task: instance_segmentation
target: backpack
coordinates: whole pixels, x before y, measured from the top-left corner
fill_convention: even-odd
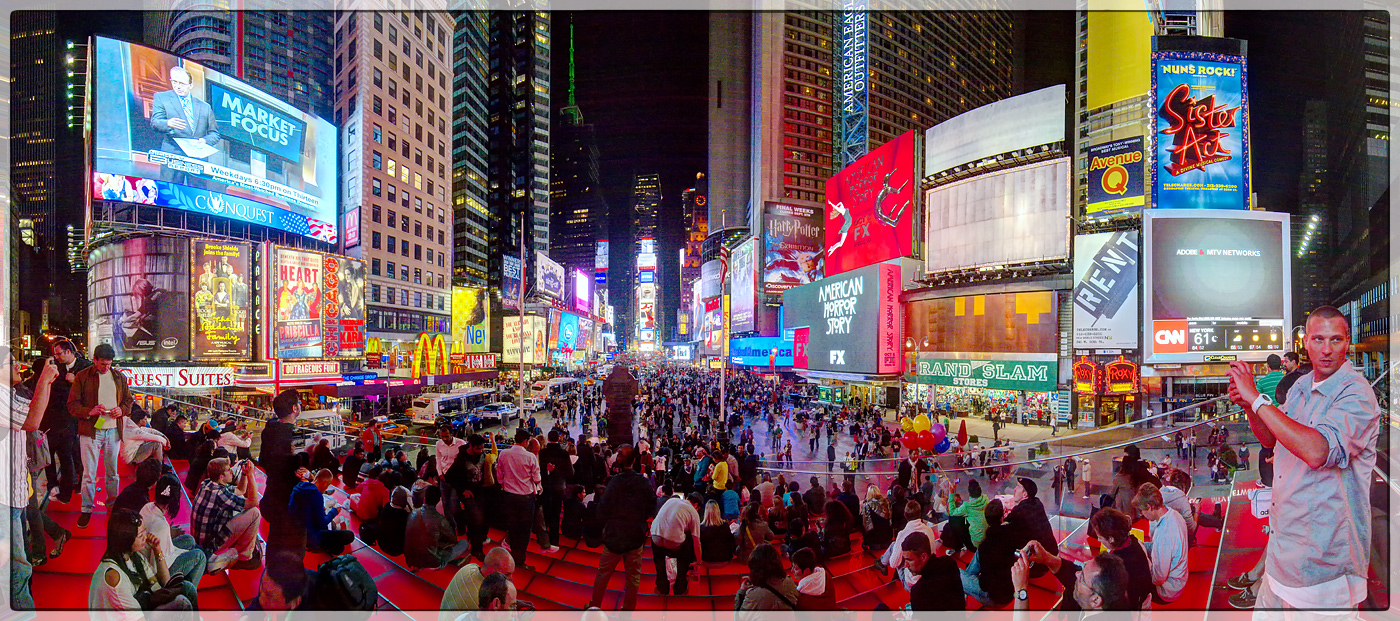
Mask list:
[[[378,602],[377,586],[365,568],[354,556],[346,554],[335,557],[320,565],[313,581],[313,588],[309,589],[311,610],[353,610],[370,611],[374,610]]]

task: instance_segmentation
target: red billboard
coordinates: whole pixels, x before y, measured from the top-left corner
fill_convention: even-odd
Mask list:
[[[915,134],[910,130],[849,165],[826,183],[825,192],[827,206],[824,223],[825,275],[830,276],[890,259],[909,255],[913,250],[913,200],[917,177],[914,164]]]

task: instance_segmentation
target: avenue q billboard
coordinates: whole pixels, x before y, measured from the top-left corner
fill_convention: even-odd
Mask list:
[[[899,265],[875,264],[826,278],[817,282],[787,290],[783,295],[785,327],[794,328],[795,337],[794,368],[860,374],[900,373],[902,366],[903,322],[900,317],[898,297],[901,290],[901,269]]]
[[[1156,37],[1152,57],[1151,109],[1154,113],[1151,151],[1154,156],[1153,205],[1159,208],[1221,209],[1249,209],[1251,193],[1248,90],[1246,80],[1247,71],[1243,41],[1202,37]],[[1179,49],[1190,47],[1232,49],[1240,51],[1238,55]]]
[[[825,260],[825,275],[831,276],[875,263],[909,255],[913,252],[914,210],[912,205],[918,172],[915,168],[914,152],[916,145],[915,133],[910,130],[852,163],[826,182],[825,195],[827,206],[824,224]]]

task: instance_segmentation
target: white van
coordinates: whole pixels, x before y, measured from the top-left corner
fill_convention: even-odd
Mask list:
[[[412,422],[427,425],[435,424],[440,416],[472,411],[476,407],[491,402],[495,397],[495,390],[488,388],[474,388],[464,391],[445,394],[423,394],[413,400],[410,412]]]
[[[531,387],[531,396],[546,399],[554,399],[579,390],[580,385],[578,378],[564,377],[535,382]]]
[[[296,422],[296,429],[292,445],[293,452],[309,449],[315,446],[321,438],[328,438],[331,449],[337,449],[347,444],[348,439],[346,435],[343,418],[337,410],[314,410],[300,412]]]

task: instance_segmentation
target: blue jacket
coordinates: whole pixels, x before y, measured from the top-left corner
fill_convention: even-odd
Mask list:
[[[289,505],[289,511],[295,523],[305,524],[307,536],[307,544],[312,547],[319,547],[321,535],[329,529],[330,522],[340,511],[339,506],[326,513],[324,508],[323,495],[315,485],[309,482],[301,481],[293,488]]]

